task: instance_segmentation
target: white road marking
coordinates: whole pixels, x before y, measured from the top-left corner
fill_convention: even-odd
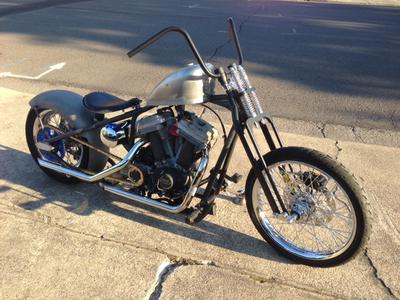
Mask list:
[[[295,28],[292,28],[292,31],[295,35],[297,32]]]
[[[189,5],[188,8],[193,9],[191,8],[196,8],[200,6],[200,4],[192,4],[194,5]]]
[[[229,31],[225,30],[219,30],[216,32],[221,33],[226,33]]]
[[[36,76],[30,76],[20,75],[14,74],[10,72],[6,72],[0,73],[0,78],[16,78],[33,80],[37,80],[41,78],[46,75],[55,70],[60,70],[64,67],[66,63],[65,62],[61,62],[63,63],[60,63],[50,66],[49,69],[42,73]]]

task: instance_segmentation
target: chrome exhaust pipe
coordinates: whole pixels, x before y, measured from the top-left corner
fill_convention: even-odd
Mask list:
[[[141,141],[136,142],[124,158],[120,162],[115,165],[96,174],[92,175],[88,175],[82,172],[70,169],[64,167],[49,161],[38,158],[38,162],[40,166],[49,169],[77,178],[83,181],[90,182],[95,182],[105,178],[113,174],[114,173],[119,171],[128,165],[131,160],[135,155],[140,148],[145,144],[145,141],[139,140]]]
[[[186,209],[190,204],[191,201],[197,190],[197,186],[201,180],[208,164],[208,152],[202,158],[195,176],[193,182],[185,196],[184,200],[180,205],[174,206],[170,205],[148,198],[129,192],[121,188],[101,183],[99,184],[101,188],[116,195],[123,197],[154,207],[158,208],[171,213],[179,213]]]
[[[154,207],[167,211],[171,213],[179,213],[186,209],[189,205],[192,198],[196,192],[197,188],[195,187],[191,187],[185,197],[183,202],[179,205],[175,206],[170,205],[148,198],[135,194],[131,193],[120,188],[116,187],[107,184],[99,183],[100,187],[107,191],[119,196],[126,198]]]

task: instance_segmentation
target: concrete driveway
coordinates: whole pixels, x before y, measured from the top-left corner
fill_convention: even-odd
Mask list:
[[[399,226],[396,221],[400,211],[398,200],[400,185],[398,178],[400,149],[287,134],[282,135],[288,145],[305,145],[328,153],[342,162],[355,174],[366,190],[372,212],[372,234],[366,250],[350,262],[334,268],[320,269],[294,264],[278,255],[255,231],[244,206],[235,204],[233,192],[241,186],[233,186],[217,200],[218,211],[216,216],[209,217],[196,226],[185,225],[183,217],[161,212],[102,192],[96,185],[80,184],[69,186],[57,183],[46,176],[36,166],[28,153],[24,135],[24,121],[29,108],[27,102],[32,95],[1,89],[0,110],[0,166],[0,267],[2,271],[0,297],[4,299],[38,298],[73,298],[192,299],[208,298],[235,299],[299,298],[388,299],[400,296],[399,258],[397,254],[400,249]],[[240,147],[235,155],[231,169],[246,175],[249,166]]]

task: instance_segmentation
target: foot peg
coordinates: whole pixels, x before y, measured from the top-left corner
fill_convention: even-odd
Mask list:
[[[213,203],[206,206],[202,206],[194,208],[192,212],[187,216],[185,220],[187,224],[193,225],[194,224],[199,222],[204,219],[207,215],[216,215],[216,205],[217,204]]]
[[[241,188],[243,189],[238,190],[235,194],[236,197],[234,201],[233,202],[237,205],[244,205],[245,201],[245,188]]]
[[[222,187],[222,191],[227,191],[227,188],[233,183],[237,183],[242,179],[242,175],[235,173],[234,175],[230,176],[226,174],[224,177]]]
[[[243,176],[241,174],[235,173],[236,174],[231,175],[233,176],[225,175],[225,178],[229,181],[234,182],[232,183],[237,183],[241,180]]]

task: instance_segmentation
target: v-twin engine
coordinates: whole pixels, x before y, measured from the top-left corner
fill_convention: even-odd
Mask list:
[[[146,146],[139,150],[130,167],[128,173],[128,179],[136,189],[140,189],[142,194],[154,194],[176,200],[182,199],[187,192],[193,181],[194,176],[198,168],[198,160],[207,154],[209,150],[216,141],[218,136],[218,132],[214,127],[204,120],[198,117],[193,113],[183,111],[177,117],[171,109],[167,108],[158,110],[156,114],[145,117],[137,121],[135,128],[135,136],[147,142]]]
[[[198,117],[193,113],[185,112],[180,119],[175,118],[171,111],[160,110],[157,114],[140,119],[136,124],[136,135],[142,137],[147,137],[152,144],[153,155],[156,162],[161,162],[167,159],[176,158],[176,162],[184,168],[188,168],[192,162],[192,159],[196,153],[213,145],[217,139],[218,133],[214,127],[204,120]]]

